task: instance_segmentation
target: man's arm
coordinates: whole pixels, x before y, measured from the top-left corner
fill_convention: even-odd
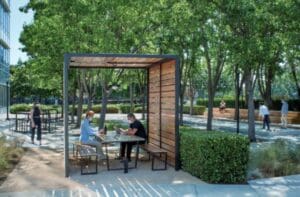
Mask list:
[[[135,133],[136,133],[138,129],[136,128],[129,128],[127,132],[128,135],[135,135]]]

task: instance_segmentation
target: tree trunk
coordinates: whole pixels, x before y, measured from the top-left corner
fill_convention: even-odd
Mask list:
[[[194,113],[193,109],[194,103],[194,96],[190,95],[190,113],[189,111],[190,115],[193,115]]]
[[[146,101],[145,103],[146,99],[146,95],[145,92],[143,92],[142,97],[142,120],[145,120],[145,115],[146,105]]]
[[[254,92],[254,79],[253,75],[251,71],[248,71],[246,77],[246,89],[248,97],[248,102],[247,100],[248,108],[248,135],[249,139],[251,142],[255,142],[256,141],[255,132],[255,116],[254,99],[253,100]]]
[[[74,88],[73,95],[72,111],[71,114],[72,114],[71,117],[71,123],[74,124],[75,122],[75,109],[76,95],[76,88]]]
[[[180,93],[180,99],[179,114],[179,125],[183,126],[183,112],[184,98],[184,94]]]
[[[300,98],[300,80],[299,77],[298,79],[299,75],[297,75],[296,66],[294,63],[293,64],[291,60],[289,63],[289,64],[291,68],[293,80],[294,80],[296,87],[297,88],[298,98]]]
[[[134,100],[133,95],[133,83],[130,83],[130,112],[133,113],[134,103],[133,98]]]
[[[80,81],[80,79],[78,83],[79,87],[79,99],[77,107],[77,117],[76,128],[79,128],[81,123],[81,120],[83,112],[83,87]]]
[[[88,111],[92,109],[92,99],[93,99],[91,95],[89,93],[88,100],[88,106],[87,107]]]
[[[105,117],[106,115],[107,108],[108,94],[106,89],[105,86],[102,85],[102,99],[101,110],[100,115],[99,126],[99,130],[103,128],[104,128]]]

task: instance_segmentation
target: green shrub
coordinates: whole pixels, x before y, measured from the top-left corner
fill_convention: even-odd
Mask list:
[[[180,150],[182,166],[184,170],[199,178],[204,181],[212,183],[242,183],[246,181],[247,168],[247,164],[249,156],[249,139],[243,136],[234,134],[212,131],[202,131],[185,127],[180,129],[181,139]]]
[[[32,104],[15,104],[10,107],[10,112],[14,114],[16,113],[25,112],[29,112],[32,108]],[[50,105],[40,105],[40,107],[42,111],[46,111],[57,110],[58,108],[58,106]]]
[[[109,104],[111,105],[107,105],[107,111],[105,112],[110,113],[118,113],[119,111],[119,109],[117,105],[113,105]]]
[[[272,143],[266,146],[266,147],[254,149],[250,154],[249,171],[257,169],[262,173],[263,177],[285,176],[295,174],[300,174],[300,145],[295,144],[283,139],[278,139]]]
[[[31,110],[32,106],[27,104],[15,104],[10,107],[10,112],[13,114],[21,112],[29,112]]]
[[[94,105],[93,104],[92,109],[95,113],[100,113],[101,111],[101,105]]]
[[[8,157],[8,149],[6,145],[5,147],[5,137],[3,136],[1,137],[0,138],[0,170],[3,169],[7,168],[8,166],[7,155]]]
[[[206,107],[204,106],[199,106],[195,105],[197,106],[193,106],[193,114],[191,115],[203,115],[206,109]],[[190,106],[186,106],[186,104],[183,108],[183,113],[185,114],[189,114],[190,112]]]
[[[131,110],[131,105],[129,104],[120,104],[119,106],[121,113],[126,113],[126,114],[131,112],[132,111],[134,110]],[[134,106],[133,107],[134,109]]]
[[[134,110],[135,113],[143,113],[143,108],[144,107],[135,107]],[[144,112],[146,112],[147,111],[145,107],[145,111]]]

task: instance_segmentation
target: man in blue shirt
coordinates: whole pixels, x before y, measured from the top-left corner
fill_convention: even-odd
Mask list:
[[[281,124],[282,128],[287,128],[287,121],[288,107],[289,107],[287,102],[283,99],[280,101],[282,102],[281,113]]]
[[[104,156],[102,149],[102,146],[100,142],[96,140],[93,140],[89,139],[89,136],[94,135],[96,135],[97,132],[93,130],[90,126],[90,122],[92,121],[94,114],[94,112],[92,111],[88,111],[86,114],[86,116],[82,122],[81,125],[80,132],[80,136],[79,141],[83,144],[85,145],[89,145],[95,147],[97,152],[100,157]],[[99,134],[100,133],[104,131],[99,130]]]
[[[265,129],[265,124],[267,127],[268,132],[270,129],[270,123],[269,114],[270,114],[267,106],[263,103],[262,102],[259,109],[259,113],[260,115],[263,119],[263,129]]]

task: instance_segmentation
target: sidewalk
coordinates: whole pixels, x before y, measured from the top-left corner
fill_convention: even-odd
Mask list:
[[[255,128],[256,138],[265,141],[272,141],[280,138],[282,139],[286,139],[296,143],[300,143],[300,128],[298,128],[298,125],[284,129],[280,128],[280,126],[272,124],[270,126],[272,131],[268,131],[264,129],[262,129],[262,125],[260,123],[256,123]],[[226,131],[229,132],[236,133],[236,122],[231,120],[225,119],[213,119],[212,125],[214,130]],[[196,116],[184,115],[184,124],[188,125],[192,127],[201,129],[205,130],[206,128],[207,119],[205,117],[201,116]],[[248,135],[248,126],[247,122],[240,122],[240,134],[244,135]]]
[[[25,155],[6,181],[0,188],[0,197],[13,197],[68,196],[143,196],[162,196],[179,197],[183,196],[194,197],[200,196],[209,197],[249,197],[264,196],[279,197],[283,196],[290,197],[299,196],[300,192],[300,175],[263,179],[251,180],[248,184],[242,185],[207,184],[183,171],[176,172],[171,167],[166,171],[151,172],[149,164],[142,166],[125,174],[120,171],[112,171],[102,170],[96,175],[80,175],[79,169],[73,170],[69,178],[64,178],[62,165],[63,157],[63,133],[61,128],[55,132],[50,134],[46,133],[43,136],[44,145],[41,147],[30,144],[29,134],[14,133],[14,135],[23,136],[27,141],[24,145],[34,152],[29,155]],[[300,141],[300,130],[292,128],[270,132],[260,129],[261,125],[256,125],[257,136],[272,139],[279,137],[284,137],[291,140]],[[231,132],[235,132],[235,122],[220,120],[213,120],[214,129],[220,130],[227,129]],[[184,122],[198,128],[205,128],[206,124],[206,119],[192,116],[184,116]],[[113,119],[126,120],[126,115],[121,114],[116,116],[115,114],[108,114],[107,119]],[[0,121],[0,130],[9,133],[8,128],[8,121]],[[241,122],[241,133],[246,134],[247,130],[247,124]],[[71,140],[74,138],[70,136]]]

